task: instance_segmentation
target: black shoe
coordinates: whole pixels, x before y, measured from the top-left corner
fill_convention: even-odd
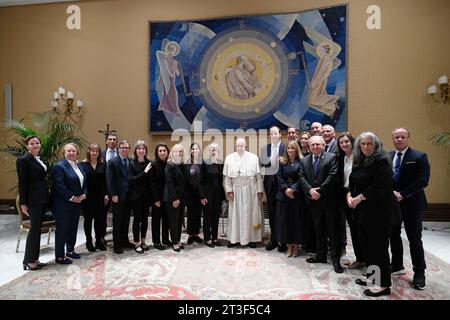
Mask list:
[[[256,248],[257,247],[256,243],[252,242],[249,242],[248,245],[248,247],[252,248]]]
[[[141,244],[141,248],[145,251],[149,251],[149,247],[145,244]]]
[[[194,236],[189,236],[187,243],[188,244],[190,245],[194,243],[194,238],[195,240]]]
[[[155,243],[157,244],[154,244],[154,247],[159,250],[165,250],[165,246],[159,243]]]
[[[327,263],[327,259],[325,258],[319,258],[315,256],[316,257],[311,257],[306,259],[306,262],[311,263]]]
[[[214,241],[208,240],[210,241],[206,241],[205,244],[209,247],[214,248],[215,246],[213,242]]]
[[[72,264],[72,260],[67,258],[58,258],[54,260],[56,261],[55,262],[58,264],[64,264],[62,265]]]
[[[278,246],[277,242],[273,240],[270,240],[265,247],[266,250],[269,251],[273,250],[274,249]]]
[[[203,243],[203,239],[202,239],[197,235],[194,236],[194,241],[197,243]]]
[[[93,244],[92,241],[87,241],[86,243],[86,247],[89,252],[95,252],[96,250],[96,249]]]
[[[141,246],[135,246],[134,251],[135,249],[135,252],[139,254],[143,254],[144,252],[144,251]]]
[[[172,242],[168,240],[164,240],[163,239],[162,244],[169,246],[172,246]]]
[[[279,245],[278,246],[278,252],[286,252],[287,250],[287,246],[285,244],[281,244]]]
[[[182,248],[178,247],[172,246],[172,249],[176,252],[180,252],[180,249]]]
[[[107,249],[103,242],[101,241],[96,241],[95,246],[95,248],[100,250],[101,251],[106,251]]]
[[[228,248],[236,247],[238,244],[239,243],[232,243],[230,241],[227,245]]]
[[[343,273],[343,269],[339,261],[335,261],[333,264],[334,267],[334,271],[337,273]]]
[[[124,254],[123,249],[119,248],[121,249],[116,249],[112,250],[115,252],[113,253],[119,254],[123,254],[123,252]]]
[[[356,278],[355,283],[362,286],[367,286],[367,282],[361,279],[357,279]]]
[[[82,256],[74,251],[66,253],[66,256],[73,259],[80,259],[81,257]]]
[[[377,292],[373,292],[369,289],[364,290],[364,294],[367,296],[372,297],[377,297],[385,295],[390,295],[391,292],[389,287],[387,287],[387,288],[381,291]]]
[[[426,286],[425,281],[425,275],[423,274],[419,274],[415,273],[413,279],[413,280],[411,283],[411,287],[417,290],[424,290]]]
[[[134,249],[135,247],[135,245],[133,243],[129,242],[127,243],[126,243],[122,246],[123,248]]]
[[[220,247],[222,246],[221,242],[218,240],[213,240],[214,245]]]
[[[406,272],[403,266],[393,266],[391,264],[390,268],[390,271],[391,275],[402,275],[406,274]]]
[[[43,268],[45,266],[41,264],[37,264],[33,265],[30,263],[23,263],[23,270],[39,270]]]

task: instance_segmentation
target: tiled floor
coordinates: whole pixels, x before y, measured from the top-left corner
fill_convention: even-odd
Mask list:
[[[22,239],[20,244],[19,253],[15,253],[18,231],[17,220],[17,216],[11,215],[0,215],[0,286],[9,282],[26,273],[28,271],[23,271],[21,267],[26,239],[26,233],[22,234]],[[423,241],[425,250],[440,258],[450,264],[450,249],[450,229],[435,228],[434,231],[430,230],[424,230],[423,235]],[[47,262],[54,259],[54,235],[53,235],[49,246],[41,249],[40,261]],[[77,246],[83,244],[85,240],[82,224],[83,221],[81,217],[80,221],[77,242]],[[43,235],[41,242],[42,246],[47,243],[47,236]],[[404,253],[409,255],[409,251]]]

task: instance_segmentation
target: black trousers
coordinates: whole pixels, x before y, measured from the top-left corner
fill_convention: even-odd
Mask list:
[[[74,251],[77,236],[78,226],[79,219],[81,211],[81,204],[67,206],[65,210],[58,212],[54,212],[56,225],[55,238],[55,258],[64,258],[65,256],[64,246],[66,246],[66,252],[70,252]]]
[[[168,214],[169,226],[170,236],[173,244],[175,244],[179,243],[181,238],[182,226],[184,218],[185,203],[180,203],[180,204],[177,208],[173,208],[172,203],[173,202],[165,202],[166,209]]]
[[[400,205],[404,226],[410,247],[410,251],[413,268],[414,273],[424,274],[426,267],[422,238],[422,211],[412,207],[404,205],[400,201]],[[390,239],[392,258],[392,265],[398,267],[403,267],[403,246],[401,238],[401,225],[395,225],[392,229]]]
[[[391,279],[389,255],[389,240],[390,228],[377,226],[372,223],[365,224],[360,221],[357,226],[358,230],[358,235],[363,251],[365,263],[367,267],[374,266],[379,268],[380,272],[380,287],[391,287]],[[371,276],[368,271],[367,276]]]
[[[271,241],[277,241],[276,236],[276,193],[273,192],[271,193],[266,194],[267,202],[267,206],[268,212],[269,222],[271,233]]]
[[[23,263],[32,263],[39,259],[40,249],[41,231],[42,221],[46,206],[43,204],[39,204],[35,205],[29,205],[28,210],[30,221],[31,227],[28,233],[25,250],[24,258]]]
[[[145,196],[133,201],[132,200],[133,220],[133,228],[132,226],[134,242],[140,242],[141,239],[145,239],[147,234],[148,226],[148,220],[150,203],[148,197]]]
[[[107,219],[108,213],[112,203],[111,199],[109,199],[109,200],[106,205],[106,206],[103,207],[101,219],[100,217],[99,222],[101,230],[102,231],[101,236],[103,239],[106,235],[107,223]]]
[[[190,185],[191,189],[189,192],[189,197],[187,203],[187,233],[190,235],[195,235],[200,233],[201,221],[201,216],[202,206],[200,201],[199,190],[191,187]]]
[[[303,210],[303,216],[302,214],[303,220],[303,238],[302,245],[306,246],[307,253],[308,252],[316,252],[316,241],[317,243],[315,229],[313,221],[311,212],[311,208],[310,206],[306,204],[304,197],[302,200],[301,206],[301,210]]]
[[[92,240],[92,223],[94,223],[94,229],[96,241],[100,241],[101,238],[104,237],[104,221],[106,221],[105,213],[105,207],[103,204],[104,200],[103,197],[96,199],[91,199],[89,205],[83,206],[84,218],[84,230],[87,242]]]
[[[151,222],[152,228],[152,238],[153,244],[161,244],[161,237],[163,242],[169,242],[169,225],[168,216],[165,204],[161,200],[161,206],[159,207],[152,205],[152,218]]]
[[[203,226],[204,240],[206,241],[213,240],[217,240],[218,236],[218,230],[219,220],[221,213],[221,208],[222,202],[221,198],[217,197],[210,197],[206,206],[204,206],[203,213],[204,218],[203,222]]]
[[[320,259],[326,259],[327,255],[327,236],[330,242],[331,248],[331,253],[333,261],[340,258],[341,247],[340,246],[340,240],[336,236],[337,222],[336,211],[335,206],[328,207],[312,202],[311,207],[311,213],[315,229],[316,237],[316,256]]]
[[[131,213],[131,205],[130,201],[127,196],[126,198],[121,200],[119,197],[119,203],[112,203],[113,219],[113,242],[115,250],[120,249],[129,242],[128,234],[129,230],[129,225]]]

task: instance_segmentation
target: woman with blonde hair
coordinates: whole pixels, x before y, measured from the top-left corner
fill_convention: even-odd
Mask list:
[[[287,257],[297,257],[299,254],[299,246],[302,242],[302,211],[301,207],[302,195],[299,177],[300,164],[300,160],[303,156],[297,141],[290,141],[286,147],[284,155],[280,160],[280,165],[278,173],[278,183],[279,189],[276,197],[277,201],[276,210],[277,217],[276,222],[277,238],[279,242],[287,243],[288,248]]]
[[[181,242],[181,233],[184,216],[184,210],[188,199],[189,177],[185,163],[185,150],[181,144],[175,144],[170,152],[165,170],[165,174],[166,182],[164,187],[163,200],[167,210],[169,221],[169,227],[173,250],[177,252],[184,248]]]
[[[74,143],[67,143],[63,149],[64,159],[59,161],[53,166],[52,173],[52,210],[54,214],[56,223],[55,244],[55,261],[59,264],[71,264],[73,259],[80,259],[81,255],[75,252],[75,248],[78,226],[79,217],[81,212],[81,202],[86,199],[87,189],[86,177],[83,171],[78,168],[77,158],[79,153],[78,148]]]

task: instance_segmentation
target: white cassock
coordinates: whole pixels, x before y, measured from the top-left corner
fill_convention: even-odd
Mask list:
[[[242,246],[252,242],[257,242],[262,241],[264,222],[263,212],[261,203],[258,199],[257,192],[264,192],[263,181],[260,172],[258,156],[249,152],[245,152],[241,157],[236,151],[226,157],[223,171],[225,192],[234,192],[234,201],[229,201],[228,222],[228,240],[232,243],[240,242]]]

